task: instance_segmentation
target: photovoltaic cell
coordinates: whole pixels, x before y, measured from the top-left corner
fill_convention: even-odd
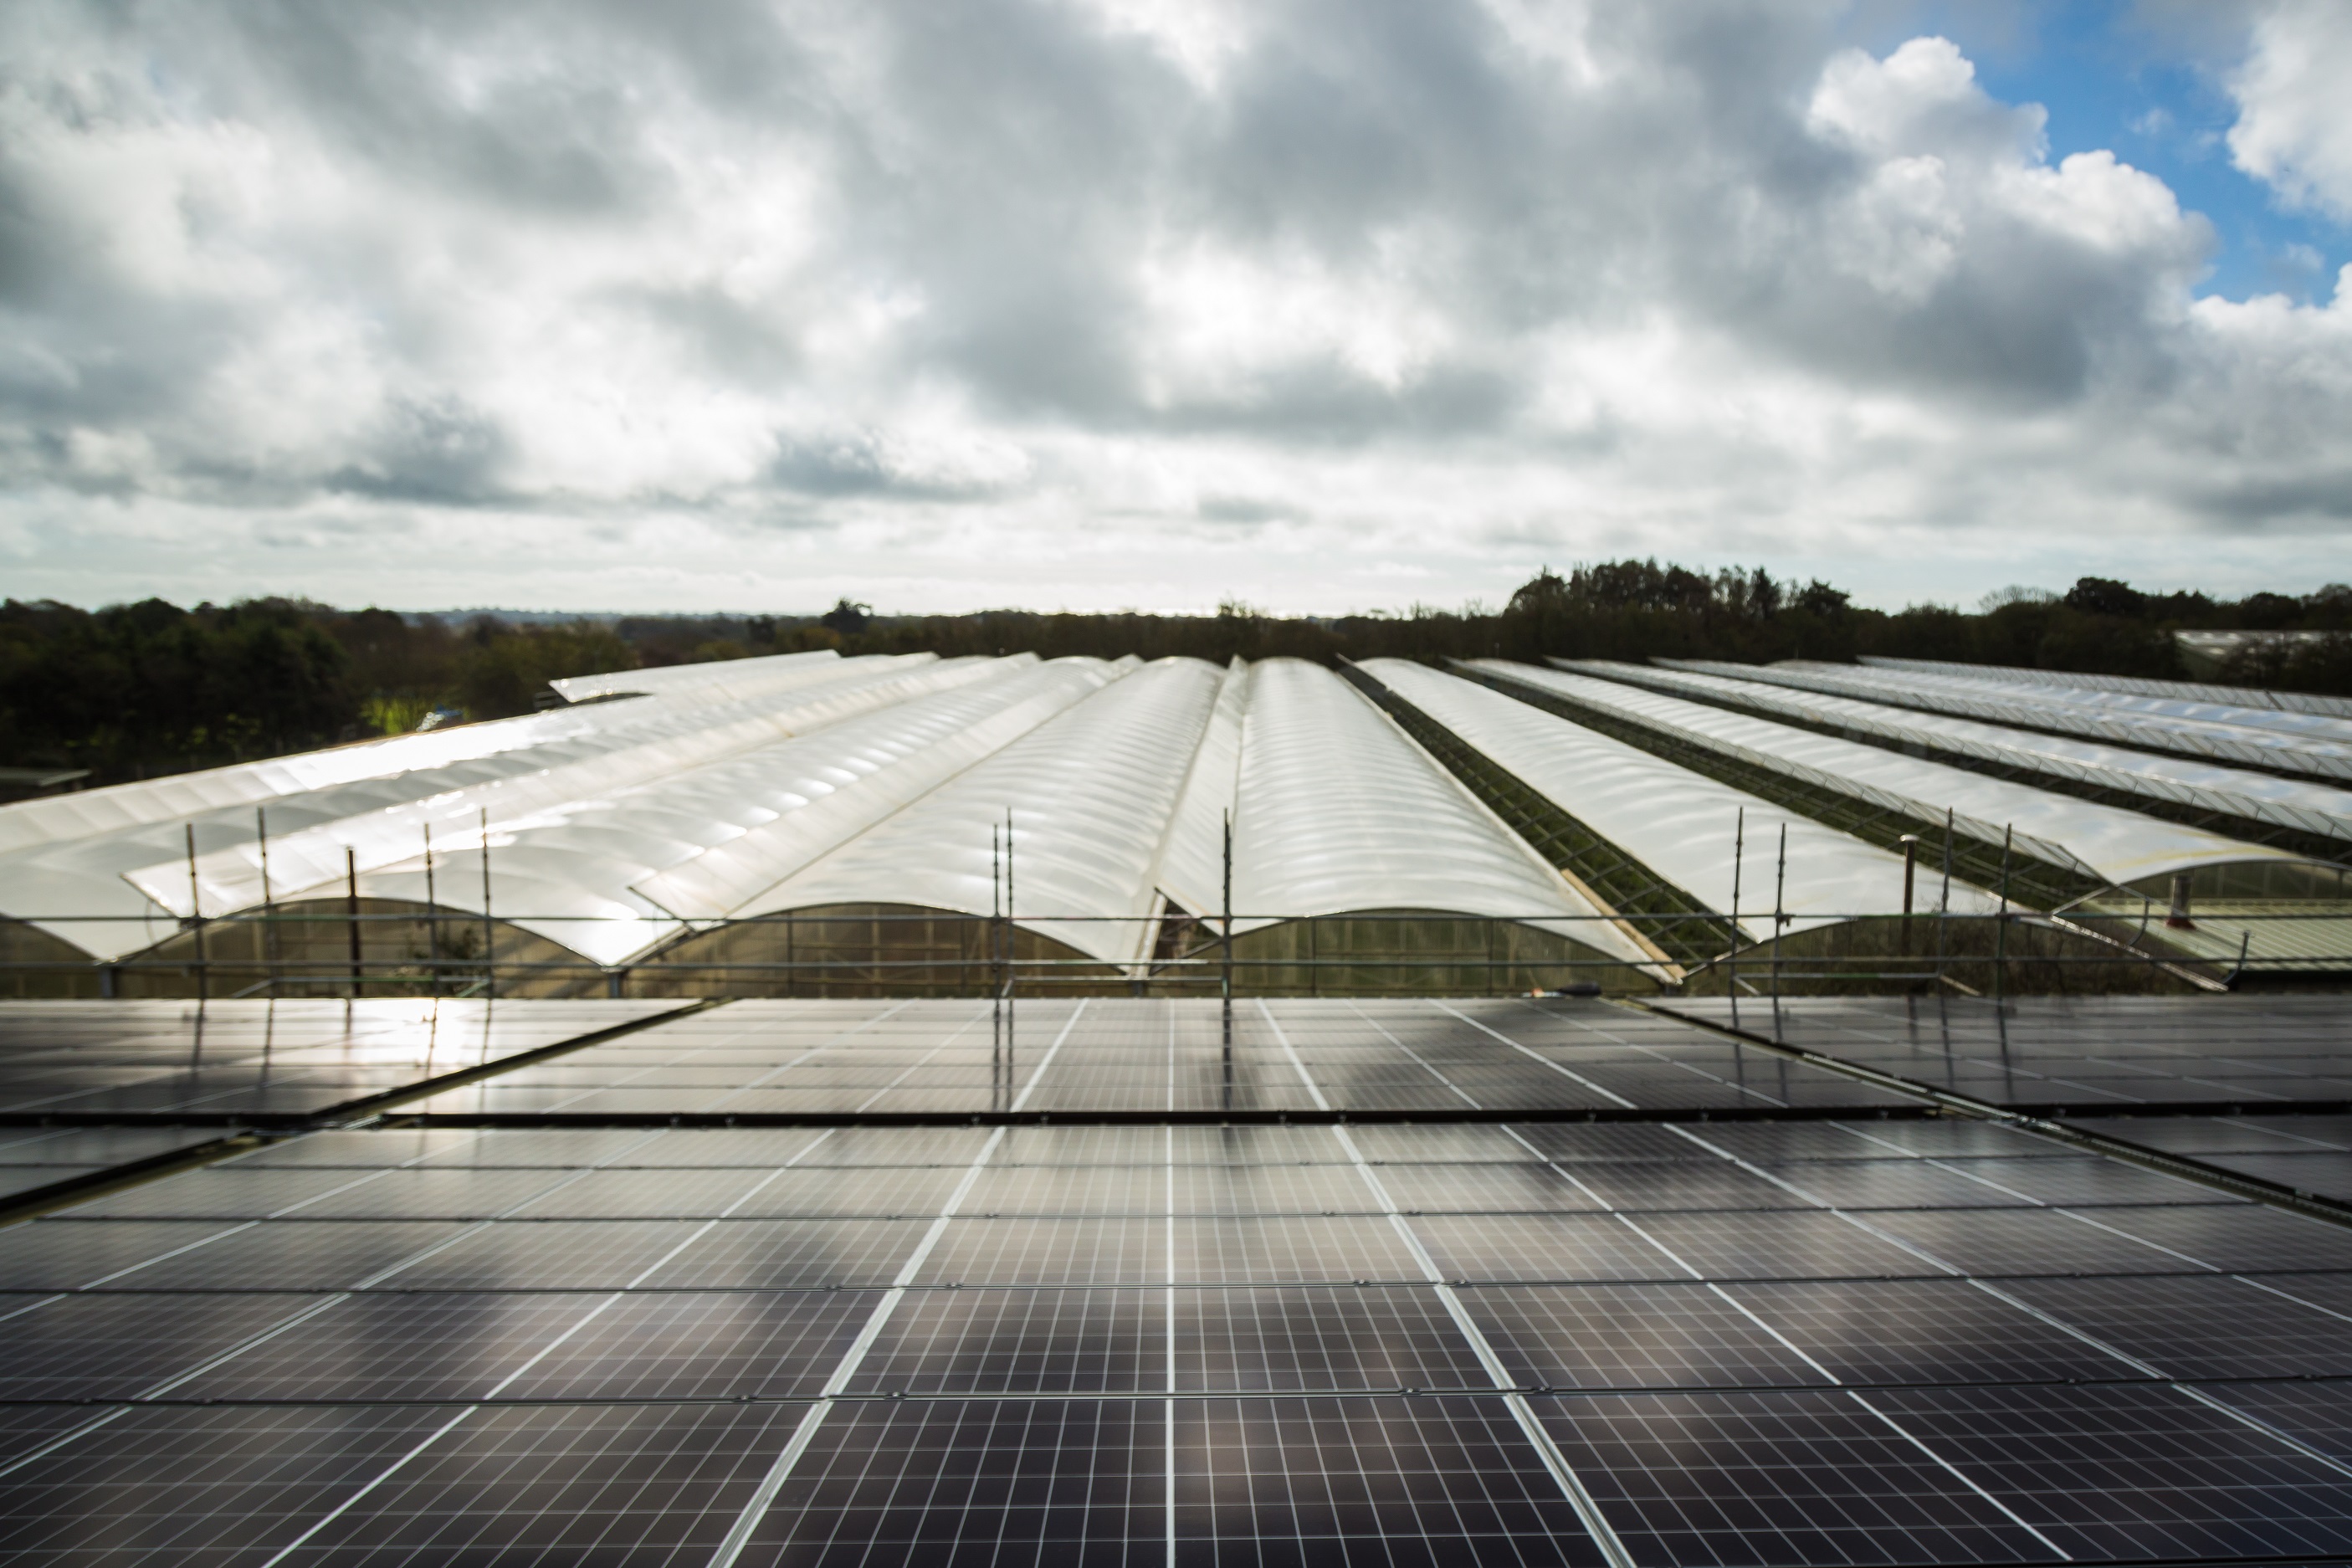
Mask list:
[[[983,1003],[730,1004],[446,1092],[420,1125],[324,1128],[55,1208],[0,1235],[0,1547],[16,1557],[201,1563],[711,1562],[1111,1562],[1882,1563],[2352,1555],[2352,1261],[2345,1227],[2014,1128],[1945,1116],[1688,1023],[1583,1001],[1288,1001],[1236,1009],[1234,1104],[1428,1106],[1473,1121],[1215,1126],[1224,1065],[1213,1004],[1024,1002],[1005,1039]],[[2018,1057],[2099,1083],[2194,1079],[2200,1028],[2240,1053],[2235,1078],[2318,1062],[2325,1032],[2260,1015],[2071,1007],[2009,1016]],[[2327,1160],[2352,1154],[2331,1117],[2200,1114],[2101,1123],[2198,1160]],[[955,1108],[949,1126],[660,1125],[710,1106],[877,1110],[919,1102]],[[0,1170],[90,1169],[175,1146],[145,1124],[73,1163],[57,1129],[0,1128]],[[443,1126],[428,1118],[459,1103],[651,1116],[648,1125]],[[1054,1125],[964,1125],[961,1114],[1030,1092]],[[1173,1110],[1212,1124],[1116,1124],[1087,1114]],[[1846,1034],[1887,1029],[1900,1004],[1834,1015]],[[1952,1039],[1977,1051],[1986,1017],[1959,1008]],[[1591,1105],[1619,1121],[1512,1120]],[[1778,1120],[1781,1105],[1833,1107],[1839,1117]],[[1768,1120],[1676,1120],[1705,1107]],[[2095,1052],[2075,1036],[2123,1018]]]

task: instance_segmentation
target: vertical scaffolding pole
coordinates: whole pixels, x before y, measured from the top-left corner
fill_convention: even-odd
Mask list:
[[[1731,905],[1732,936],[1731,949],[1727,957],[1727,994],[1730,997],[1734,1026],[1738,1026],[1738,982],[1737,955],[1745,934],[1739,924],[1739,913],[1744,860],[1744,805],[1738,809],[1735,821],[1735,856]]]
[[[2011,870],[2013,823],[2005,829],[1997,927],[1994,976],[1994,992],[1997,1006],[2005,999],[2005,944],[2009,916]]]
[[[1949,911],[1953,866],[1955,815],[1953,807],[1948,806],[1947,820],[1942,856],[1942,883],[1937,929],[1937,976],[1939,995],[1946,977]]]
[[[274,1001],[279,976],[278,934],[276,925],[265,808],[257,805],[256,811],[259,868],[263,899],[262,951],[268,982],[268,993]]]
[[[1904,868],[1901,924],[1899,930],[1899,956],[1906,961],[1912,955],[1912,919],[1914,911],[1916,852],[1920,840],[1916,835],[1905,834],[1898,839],[1904,849]]]
[[[201,896],[193,822],[184,825],[191,900],[191,922],[194,934],[194,957],[200,1005],[208,1000],[209,974],[205,924],[201,910]]]
[[[1233,837],[1231,811],[1223,813],[1223,843],[1221,958],[1222,1076],[1224,1108],[1231,1110],[1234,1082],[1233,1045]]]
[[[1016,1097],[1014,1089],[1017,1068],[1017,956],[1015,947],[1017,929],[1015,919],[1016,871],[1013,814],[1009,806],[1005,811],[1004,837],[1005,859],[1005,997],[1006,1035],[1004,1083],[1008,1110]]]
[[[1771,968],[1772,977],[1772,993],[1776,1038],[1780,1033],[1779,1008],[1781,987],[1781,960],[1780,952],[1781,928],[1785,921],[1784,899],[1786,858],[1786,823],[1784,819],[1780,829],[1773,918]]]
[[[486,998],[495,998],[494,931],[492,920],[490,859],[490,835],[486,807],[479,810],[482,912],[482,925],[484,972],[483,991]]]
[[[362,994],[362,948],[355,849],[347,846],[346,854],[348,942],[350,968],[350,995],[356,1000]]]
[[[436,890],[435,868],[430,826],[428,822],[423,826],[424,858],[427,901],[428,973],[429,994],[436,997],[441,994],[441,971],[438,932],[439,921]]]
[[[999,1105],[1003,1047],[1003,968],[1001,828],[992,824],[991,861],[992,885],[992,910],[988,928],[989,980],[992,1000],[992,1109]]]

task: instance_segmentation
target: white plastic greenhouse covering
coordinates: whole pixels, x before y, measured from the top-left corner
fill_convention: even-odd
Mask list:
[[[1236,931],[1276,923],[1279,918],[1410,910],[1513,919],[1566,936],[1632,963],[1647,964],[1651,956],[1572,889],[1372,704],[1331,670],[1297,659],[1277,658],[1251,667],[1244,688],[1234,805],[1234,901]],[[1164,890],[1188,910],[1216,910],[1222,895],[1208,866],[1170,864],[1162,870]],[[1188,834],[1195,843],[1222,833],[1215,790],[1187,792]]]
[[[1740,927],[1753,940],[1769,937],[1782,828],[1786,828],[1785,933],[1833,924],[1847,917],[1901,913],[1905,867],[1901,858],[1784,808],[1473,682],[1404,660],[1365,660],[1361,668],[1585,825],[1718,914],[1738,910]],[[1969,911],[1997,907],[1995,899],[1956,883],[1951,908]],[[1916,909],[1937,908],[1939,880],[1922,877]]]
[[[1040,666],[1025,654],[1009,661],[1013,669],[987,682],[844,724],[793,749],[764,784],[763,815],[756,826],[677,867],[635,879],[634,890],[665,910],[696,921],[719,920],[744,912],[786,878],[919,800],[1118,678],[1121,671],[1098,658],[1060,658]]]
[[[1858,662],[1865,667],[1984,681],[2117,692],[2189,701],[2242,705],[2352,719],[2352,698],[2204,683],[2057,671],[2023,667],[1972,665],[1952,661],[1861,656]],[[2237,637],[2269,634],[2187,633],[2180,637]]]
[[[1781,685],[1969,717],[2021,728],[2044,728],[2158,750],[2184,752],[2263,768],[2281,768],[2352,781],[2352,723],[2322,716],[2050,687],[2007,686],[1910,671],[1892,672],[1853,666],[1790,662],[1759,667],[1706,660],[1658,659],[1662,667]]]
[[[548,683],[569,702],[577,703],[609,698],[618,693],[656,695],[675,700],[753,697],[814,679],[821,679],[843,662],[833,649],[698,663],[556,679]]]
[[[2352,757],[2352,719],[2245,701],[2232,694],[2231,700],[2188,699],[2063,684],[1988,680],[1981,678],[1915,671],[1897,671],[1806,661],[1790,661],[1782,667],[1804,673],[1851,673],[1884,689],[1901,690],[1928,686],[1962,695],[1990,689],[2006,699],[2061,704],[2069,710],[2131,722],[2157,721],[2202,733],[2209,727],[2233,731],[2251,731],[2323,755]]]
[[[900,904],[985,916],[1000,904],[992,837],[1010,821],[1013,859],[1012,916],[1025,927],[1108,963],[1134,963],[1149,953],[1157,903],[1150,878],[1166,829],[1218,692],[1219,671],[1201,660],[1170,658],[1139,667],[1130,658],[1108,668],[1118,679],[737,910],[743,916],[855,903]]]
[[[1195,755],[1162,852],[1154,884],[1181,909],[1198,917],[1223,912],[1225,832],[1234,808],[1251,667],[1236,657],[1223,675],[1206,730]]]
[[[2310,864],[2306,858],[2131,812],[1617,683],[1506,660],[1480,659],[1470,666],[1690,733],[1710,736],[1917,801],[1939,812],[1948,807],[1985,823],[2013,826],[2019,832],[2053,842],[2114,884],[2126,884],[2205,866],[2262,862]]]
[[[273,840],[331,823],[354,821],[462,791],[518,780],[789,707],[799,701],[938,666],[933,655],[818,661],[759,701],[700,706],[642,700],[599,703],[279,758],[261,763],[0,807],[0,843],[16,847],[0,855],[0,916],[18,917],[100,959],[119,958],[173,934],[187,900],[186,840],[193,829],[200,862],[233,878],[236,855],[251,856],[249,900],[208,894],[202,912],[215,917],[259,904],[257,810],[264,813]],[[165,903],[126,879],[144,871]],[[295,891],[273,879],[274,897]]]
[[[494,837],[572,805],[771,744],[921,695],[974,681],[991,673],[992,660],[965,658],[878,669],[861,668],[755,700],[683,707],[666,702],[629,704],[640,712],[624,731],[628,742],[583,759],[486,784],[441,789],[422,799],[271,837],[268,848],[271,895],[297,899],[320,885],[341,887],[349,858],[363,872],[420,856],[428,828],[448,847],[478,843],[480,814],[487,810]],[[247,908],[264,900],[262,845],[257,838],[200,857],[194,869],[206,910]],[[125,879],[175,915],[191,914],[189,867],[184,857],[127,872]]]
[[[369,781],[390,781],[542,747],[574,742],[589,743],[646,709],[619,702],[563,709],[425,732],[405,734],[152,780],[12,804],[0,811],[0,858],[47,844],[63,843],[158,823],[178,824],[217,813]],[[932,658],[916,654],[897,659],[876,657],[812,663],[796,669],[792,683],[810,683],[859,669]]]
[[[1601,660],[1559,660],[1559,668],[1704,701],[1717,700],[1864,732],[1898,746],[1928,746],[2249,818],[2352,842],[2352,791],[2173,754],[2147,752],[1802,689],[1678,668],[1664,668]]]
[[[492,829],[492,904],[512,921],[605,965],[625,963],[684,929],[668,908],[638,889],[723,858],[739,873],[749,865],[760,889],[894,812],[990,751],[1017,737],[1098,685],[1087,671],[1046,665],[1028,654],[977,662],[979,678],[609,795],[589,795]],[[478,910],[479,851],[468,848],[439,860],[433,892],[445,906]],[[420,856],[362,879],[362,896],[425,901],[428,884]]]

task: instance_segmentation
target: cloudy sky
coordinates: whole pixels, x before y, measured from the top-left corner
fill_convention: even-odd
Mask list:
[[[2336,0],[2256,4],[1833,4],[1827,0],[680,0],[9,3],[0,19],[0,593],[82,603],[285,593],[410,608],[812,609],[844,593],[887,608],[1211,606],[1227,594],[1286,611],[1498,600],[1536,567],[1635,553],[1825,576],[1885,605],[2104,574],[2154,586],[2307,590],[2352,570],[2352,6]]]

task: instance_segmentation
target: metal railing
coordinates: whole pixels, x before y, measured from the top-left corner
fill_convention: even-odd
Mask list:
[[[1531,991],[1769,994],[1833,989],[1932,988],[1961,994],[2231,988],[2250,975],[2352,976],[2352,952],[2263,938],[2269,927],[2311,922],[2308,912],[2248,910],[2176,917],[2150,900],[2135,910],[1821,914],[1748,911],[1742,924],[1767,933],[1685,965],[1657,963],[1624,935],[1688,926],[1686,914],[1467,914],[1412,910],[1213,915],[982,915],[901,907],[785,911],[709,924],[677,923],[667,940],[616,964],[594,962],[562,937],[615,923],[615,917],[502,914],[368,901],[360,909],[298,905],[192,921],[155,947],[111,960],[16,951],[0,960],[0,992],[19,995],[186,996],[1016,994],[1311,995],[1525,994]],[[121,922],[100,917],[63,917],[43,926]]]

